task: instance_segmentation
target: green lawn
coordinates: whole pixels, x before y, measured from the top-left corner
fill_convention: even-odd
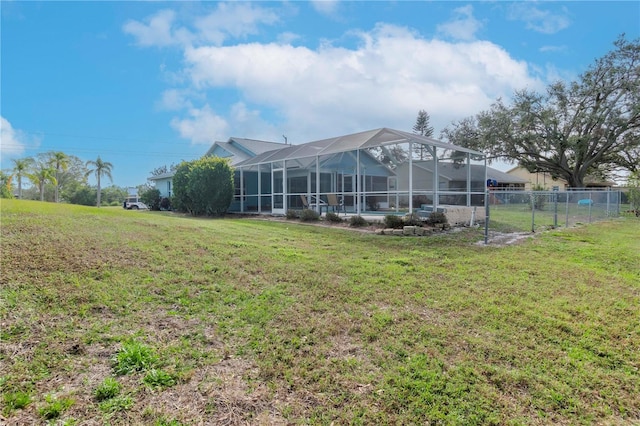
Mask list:
[[[0,357],[0,423],[17,424],[325,424],[640,424],[640,218],[626,218],[548,232],[507,247],[477,245],[483,236],[481,228],[420,238],[379,236],[345,229],[304,225],[296,222],[243,219],[195,219],[172,214],[1,200]]]

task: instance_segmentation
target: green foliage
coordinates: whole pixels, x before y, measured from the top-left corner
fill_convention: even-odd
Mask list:
[[[22,391],[16,391],[14,392],[8,392],[4,393],[4,400],[5,406],[4,410],[5,414],[9,414],[15,410],[24,408],[29,405],[32,401],[30,394],[26,392]]]
[[[120,395],[115,397],[101,401],[99,405],[100,410],[105,413],[112,413],[124,411],[128,410],[134,405],[134,401],[131,396],[127,395]]]
[[[97,401],[102,401],[113,398],[119,394],[121,389],[121,386],[118,381],[113,378],[108,377],[95,389],[94,396]]]
[[[149,207],[150,210],[159,211],[160,209],[161,195],[159,190],[154,188],[150,188],[140,194],[140,200]]]
[[[424,110],[420,110],[416,119],[416,123],[414,125],[412,129],[414,133],[423,136],[428,137],[432,137],[434,132],[434,128],[430,124],[430,117],[428,113]]]
[[[87,170],[87,175],[94,174],[96,178],[97,184],[97,199],[96,206],[100,207],[101,203],[101,199],[102,193],[101,181],[102,177],[107,177],[111,182],[112,178],[113,163],[103,161],[99,155],[95,161],[91,160],[86,162]]]
[[[350,217],[349,221],[349,225],[352,227],[361,227],[368,226],[368,222],[361,216],[359,215],[355,215]]]
[[[487,110],[453,124],[452,128],[443,130],[442,134],[449,142],[483,151],[492,157],[500,157],[519,164],[527,169],[550,173],[554,177],[562,178],[575,188],[583,188],[586,177],[592,175],[600,176],[613,173],[616,168],[637,168],[637,153],[640,148],[640,139],[637,132],[640,125],[640,115],[636,112],[640,101],[640,40],[626,41],[623,35],[614,44],[616,48],[597,60],[592,66],[575,81],[570,83],[558,82],[551,84],[543,94],[527,90],[518,91],[506,102],[500,99]]]
[[[299,218],[300,216],[298,211],[294,209],[288,209],[286,212],[286,218],[290,220],[294,220]]]
[[[401,216],[393,215],[389,214],[391,215],[385,215],[383,222],[385,227],[388,228],[400,229],[404,226],[404,222],[402,217]]]
[[[448,222],[447,215],[443,212],[432,212],[429,216],[425,222],[426,223],[430,225],[441,224],[447,224]]]
[[[107,205],[122,205],[123,200],[127,197],[128,193],[126,188],[119,187],[115,185],[111,185],[101,189],[101,202]]]
[[[406,226],[420,226],[424,225],[422,220],[417,214],[413,213],[411,214],[407,214],[403,219],[403,224]]]
[[[40,202],[44,200],[45,189],[47,182],[57,186],[56,172],[54,168],[50,166],[47,160],[41,157],[38,161],[31,163],[30,173],[25,174],[38,189]]]
[[[158,359],[152,350],[152,349],[145,345],[133,340],[125,342],[120,350],[112,359],[114,372],[119,375],[129,374],[133,372],[149,370],[157,363]]]
[[[206,157],[190,162],[182,162],[178,166],[173,179],[174,189],[173,202],[176,209],[187,212],[195,216],[219,216],[224,214],[233,200],[234,188],[234,172],[227,159],[215,157]]]
[[[153,388],[165,388],[173,386],[176,384],[176,379],[170,374],[162,370],[156,369],[150,369],[146,374],[143,380],[144,383]]]
[[[627,196],[632,210],[640,210],[640,171],[633,173],[629,176],[628,182],[629,190]]]
[[[325,220],[329,222],[335,223],[339,223],[343,221],[342,220],[340,216],[334,212],[327,212],[325,215]]]
[[[320,217],[320,214],[314,210],[310,209],[303,209],[300,213],[300,220],[305,221],[318,221]]]
[[[48,420],[56,419],[62,415],[62,413],[72,406],[76,402],[71,398],[58,398],[52,395],[46,395],[45,398],[45,405],[38,409],[38,414],[45,419]]]
[[[62,195],[65,200],[71,204],[83,205],[87,206],[91,206],[95,205],[97,197],[97,190],[93,188],[86,184],[80,183],[75,182],[66,186],[63,190]]]
[[[161,198],[159,206],[160,210],[165,210],[163,211],[169,210],[173,209],[172,208],[171,198],[166,197],[162,197],[164,198]]]
[[[12,176],[0,170],[0,198],[14,198],[11,189],[11,184]]]
[[[161,418],[155,422],[155,426],[181,426],[184,424],[179,421],[175,419],[167,420],[169,419]]]

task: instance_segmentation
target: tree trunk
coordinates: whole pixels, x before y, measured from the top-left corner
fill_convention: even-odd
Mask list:
[[[100,176],[98,173],[97,178],[97,207],[100,207],[101,203],[101,189],[100,180]]]
[[[22,189],[21,176],[18,176],[18,198],[21,199],[22,199]]]
[[[40,182],[39,184],[40,196],[40,201],[44,201],[44,182]]]

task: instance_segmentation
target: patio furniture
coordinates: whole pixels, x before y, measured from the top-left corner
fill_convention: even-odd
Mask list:
[[[336,210],[341,211],[342,211],[344,206],[342,201],[343,200],[338,198],[337,194],[327,194],[327,204],[329,208],[330,206],[335,213]]]

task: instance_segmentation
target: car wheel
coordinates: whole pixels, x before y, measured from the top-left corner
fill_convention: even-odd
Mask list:
[[[137,210],[140,208],[136,205],[135,205],[133,206],[132,207],[133,210]]]

